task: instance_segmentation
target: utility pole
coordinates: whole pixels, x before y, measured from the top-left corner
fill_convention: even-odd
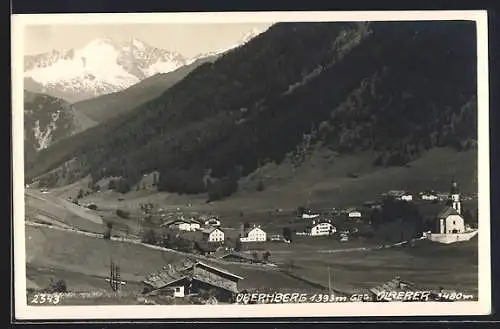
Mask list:
[[[328,271],[328,283],[329,295],[333,294],[332,293],[331,278],[330,270],[330,266],[327,267]]]
[[[125,282],[120,280],[121,279],[120,272],[120,268],[111,259],[110,264],[110,276],[109,280],[107,277],[106,281],[108,281],[113,291],[116,292],[119,290],[121,285],[125,285],[126,283]]]

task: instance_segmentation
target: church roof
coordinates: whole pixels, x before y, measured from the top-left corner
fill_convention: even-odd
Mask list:
[[[449,206],[443,206],[443,204],[439,204],[435,203],[437,204],[428,204],[420,205],[419,207],[419,211],[423,218],[432,219],[439,219],[448,217],[450,215],[460,215],[453,207]]]
[[[441,210],[437,216],[437,218],[442,219],[440,218],[445,218],[451,215],[460,215],[453,207],[447,206]]]

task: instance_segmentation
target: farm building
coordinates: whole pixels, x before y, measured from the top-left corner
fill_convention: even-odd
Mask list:
[[[207,226],[220,227],[221,223],[217,218],[213,217],[208,219],[204,221],[205,226]]]
[[[302,219],[311,219],[319,217],[321,215],[314,213],[303,213],[302,215]]]
[[[421,200],[431,201],[435,201],[439,199],[438,198],[437,194],[431,191],[428,191],[420,193],[420,196]]]
[[[400,197],[399,200],[406,201],[411,201],[413,200],[413,196],[411,194],[407,193],[406,193]]]
[[[223,242],[224,240],[224,233],[221,229],[214,227],[210,227],[203,230],[202,229],[202,233],[203,241],[210,242]]]
[[[263,242],[267,241],[267,235],[265,231],[263,230],[258,226],[255,226],[251,228],[247,228],[243,229],[241,234],[240,241],[243,242]]]
[[[226,261],[232,262],[251,263],[255,263],[255,260],[252,258],[242,253],[235,252],[231,252],[231,253],[226,254],[221,257],[220,258]]]
[[[197,295],[197,296],[209,294],[221,302],[232,302],[235,296],[238,292],[238,282],[244,278],[222,269],[200,262],[185,261],[177,264],[169,264],[159,271],[147,275],[143,282],[145,286],[144,291],[145,294],[161,294],[172,295],[176,297],[181,297]]]
[[[270,241],[277,242],[284,241],[284,237],[282,235],[278,234],[272,234],[268,235],[268,237],[269,242]]]
[[[313,221],[312,225],[306,229],[306,233],[308,233],[308,235],[315,236],[319,236],[330,235],[336,232],[336,228],[329,222],[323,221],[325,222],[319,222]]]
[[[349,212],[348,213],[348,218],[353,219],[358,219],[362,217],[362,216],[361,212],[354,210]]]
[[[171,229],[177,229],[181,231],[193,231],[198,230],[202,227],[201,226],[199,222],[193,219],[186,219],[181,218],[177,219],[174,219],[166,222],[161,226],[165,226]]]
[[[363,203],[363,206],[369,209],[380,209],[382,206],[379,202],[375,201],[367,201]]]

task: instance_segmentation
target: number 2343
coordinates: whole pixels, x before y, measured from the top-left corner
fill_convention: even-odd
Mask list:
[[[32,296],[30,304],[58,304],[60,301],[60,294],[36,294]]]

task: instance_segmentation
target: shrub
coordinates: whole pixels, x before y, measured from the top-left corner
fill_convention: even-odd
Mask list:
[[[111,179],[108,184],[108,188],[109,190],[113,190],[116,189],[116,181],[113,179]]]
[[[97,205],[93,204],[91,204],[86,207],[89,209],[94,210],[98,210],[98,209]]]
[[[158,244],[159,240],[160,237],[157,234],[153,229],[149,229],[144,232],[143,233],[142,239],[141,239],[143,243],[151,244],[154,245]]]
[[[59,293],[63,293],[67,292],[67,285],[65,281],[63,280],[58,280],[56,281],[52,279],[49,285],[48,291],[52,293],[58,292]]]
[[[106,225],[106,230],[103,235],[103,238],[107,240],[110,240],[112,233],[113,223],[111,222],[107,222]]]
[[[116,210],[116,215],[120,217],[121,218],[125,219],[129,219],[130,215],[131,214],[127,211],[119,209]]]

